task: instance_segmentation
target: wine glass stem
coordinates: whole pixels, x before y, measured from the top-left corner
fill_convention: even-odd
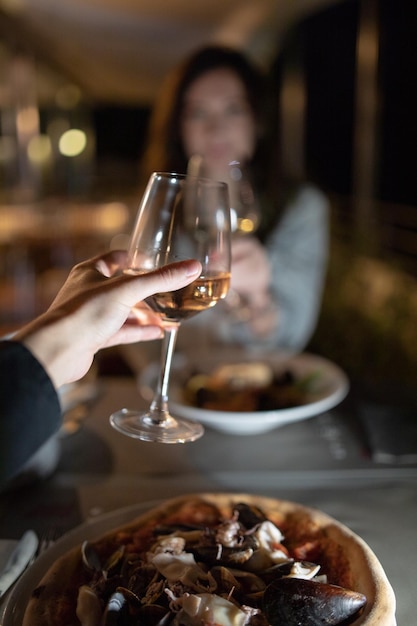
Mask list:
[[[180,325],[173,325],[164,329],[164,337],[162,342],[161,367],[156,390],[153,400],[150,407],[150,412],[153,421],[160,422],[165,421],[169,414],[168,405],[168,390],[171,367],[179,326]]]

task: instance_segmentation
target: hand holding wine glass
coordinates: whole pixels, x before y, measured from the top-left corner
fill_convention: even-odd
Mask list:
[[[189,285],[176,291],[156,294],[146,300],[149,307],[162,318],[164,329],[161,370],[154,398],[148,411],[144,413],[135,410],[123,409],[113,414],[110,419],[112,426],[124,434],[147,441],[170,443],[193,441],[202,435],[204,431],[201,424],[174,417],[168,411],[168,390],[170,370],[179,326],[186,319],[213,306],[226,296],[230,284],[231,241],[230,210],[227,185],[213,180],[167,173],[153,173],[149,181],[139,209],[128,253],[127,273],[144,273],[183,259],[195,258],[202,264],[202,272],[198,279]]]
[[[263,283],[267,281],[269,286],[269,270],[266,255],[263,248],[254,235],[258,229],[261,218],[260,205],[255,195],[248,168],[238,161],[233,161],[228,164],[228,173],[227,180],[231,205],[231,222],[233,238],[232,243],[233,282],[224,306],[235,323],[247,322],[252,319],[255,308],[263,306],[262,295]]]

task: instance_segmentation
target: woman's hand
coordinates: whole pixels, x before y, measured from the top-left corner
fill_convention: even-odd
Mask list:
[[[115,345],[159,338],[162,334],[162,324],[158,316],[145,307],[140,307],[138,316],[134,314],[134,307],[147,297],[157,292],[172,291],[185,286],[197,278],[201,272],[201,264],[194,260],[179,262],[142,275],[129,275],[120,273],[120,268],[124,266],[126,253],[122,251],[113,251],[78,264],[71,271],[66,281],[48,310],[15,334],[14,338],[25,344],[45,367],[56,387],[79,379],[89,370],[95,354],[99,349]]]
[[[252,306],[256,308],[262,308],[270,301],[269,290],[271,279],[271,268],[265,251],[263,247],[255,237],[247,236],[237,237],[232,241],[232,266],[231,289],[238,293]]]
[[[253,333],[259,337],[267,336],[278,323],[278,308],[270,296],[271,267],[264,248],[255,237],[245,236],[234,239],[232,243],[232,267],[231,290],[231,301],[236,300],[232,307],[240,307],[242,311],[237,310],[237,317],[247,322]]]

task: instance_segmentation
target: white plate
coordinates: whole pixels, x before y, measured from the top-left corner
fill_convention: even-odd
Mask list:
[[[229,412],[203,409],[183,403],[182,398],[183,385],[188,376],[187,372],[192,371],[193,363],[185,363],[179,360],[174,364],[169,391],[169,405],[173,414],[194,420],[221,432],[237,435],[250,435],[264,433],[289,423],[313,417],[333,408],[345,398],[349,389],[349,382],[345,373],[336,365],[323,357],[306,353],[297,355],[289,355],[279,354],[248,357],[234,356],[230,353],[224,353],[197,365],[199,370],[209,373],[220,363],[239,363],[245,361],[264,361],[273,366],[276,371],[287,369],[294,373],[296,379],[302,378],[318,371],[317,380],[314,385],[314,391],[306,396],[307,400],[305,404],[290,408],[252,412]],[[151,364],[143,372],[139,379],[139,385],[144,397],[149,398],[150,390],[154,389],[159,365]]]
[[[297,514],[311,521],[313,526],[325,528],[330,542],[336,542],[349,559],[349,566],[353,576],[357,583],[357,590],[365,594],[369,600],[363,615],[354,621],[355,626],[396,626],[395,615],[395,596],[383,569],[376,556],[362,539],[341,523],[316,509],[312,509],[290,501],[270,499],[259,496],[258,501],[260,507],[264,506],[264,502],[269,501],[285,515]],[[21,626],[26,607],[32,592],[54,561],[75,546],[80,545],[86,539],[93,540],[121,525],[127,524],[146,511],[163,502],[159,500],[130,506],[92,519],[71,531],[54,544],[50,549],[39,557],[18,582],[8,597],[0,622],[1,626]],[[210,500],[220,497],[224,500],[244,501],[247,494],[201,494]],[[177,499],[186,498],[191,496],[181,496]],[[253,496],[249,496],[253,502]]]

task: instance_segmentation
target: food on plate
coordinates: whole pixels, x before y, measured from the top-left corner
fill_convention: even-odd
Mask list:
[[[183,391],[183,398],[186,404],[204,409],[223,411],[242,412],[265,411],[295,407],[308,403],[314,390],[315,385],[320,376],[320,371],[316,370],[305,376],[299,377],[288,367],[277,372],[270,364],[259,362],[243,363],[224,364],[219,366],[210,374],[193,371],[185,383]]]
[[[361,615],[367,605],[367,598],[358,588],[357,574],[351,562],[351,537],[326,516],[292,503],[242,494],[205,494],[185,496],[168,500],[127,524],[104,535],[93,542],[85,542],[66,553],[52,565],[34,590],[25,612],[23,626],[61,626],[65,624],[88,626],[124,625],[171,626],[287,626],[325,624],[336,626]]]

